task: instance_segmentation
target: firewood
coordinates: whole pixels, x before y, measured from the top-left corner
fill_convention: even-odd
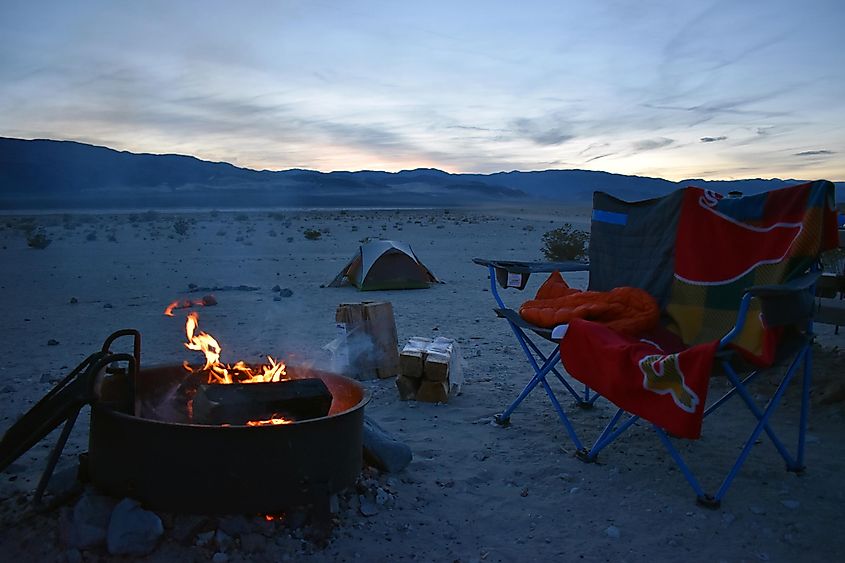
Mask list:
[[[448,382],[452,362],[453,340],[440,337],[427,346],[426,352],[424,370],[424,379],[432,381],[443,382]]]
[[[332,396],[322,379],[310,378],[264,383],[204,384],[199,385],[193,401],[192,423],[217,425],[221,424],[242,425],[250,421],[258,421],[273,418],[282,418],[297,421],[326,416],[331,406]]]
[[[400,354],[400,368],[402,376],[413,378],[418,378],[422,377],[424,368],[425,348],[432,342],[428,339],[415,337],[410,339],[403,349]]]
[[[449,396],[449,385],[447,381],[432,381],[422,380],[419,388],[416,394],[416,400],[424,402],[437,403],[447,403]]]
[[[420,378],[411,378],[401,375],[396,378],[396,385],[398,389],[401,400],[413,400],[416,398],[416,394],[421,382]]]

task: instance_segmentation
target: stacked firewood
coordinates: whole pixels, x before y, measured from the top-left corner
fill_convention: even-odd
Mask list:
[[[437,403],[448,403],[451,389],[460,385],[460,362],[456,343],[451,339],[440,337],[433,340],[425,338],[415,337],[409,340],[400,353],[400,375],[395,379],[401,400],[414,400]]]

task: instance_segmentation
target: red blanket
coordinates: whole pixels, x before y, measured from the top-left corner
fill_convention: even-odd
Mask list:
[[[561,358],[567,371],[602,395],[608,397],[618,406],[656,424],[675,436],[694,439],[700,437],[704,406],[706,401],[709,378],[718,341],[686,348],[671,332],[658,330],[641,337],[624,335],[598,323],[576,319],[571,322],[566,335],[561,342]]]

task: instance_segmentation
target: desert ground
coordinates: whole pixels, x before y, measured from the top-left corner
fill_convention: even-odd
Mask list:
[[[35,514],[28,504],[57,431],[21,457],[0,476],[0,558],[4,561],[464,561],[832,561],[841,557],[840,521],[845,493],[840,485],[845,465],[845,410],[832,394],[842,373],[842,335],[819,325],[805,475],[789,474],[766,436],[762,436],[719,509],[703,509],[649,427],[641,424],[602,453],[598,465],[578,462],[571,443],[541,388],[532,393],[504,429],[490,423],[529,379],[528,365],[505,322],[493,315],[486,270],[472,263],[473,258],[540,260],[541,234],[568,221],[584,229],[590,221],[588,209],[514,209],[135,212],[0,216],[0,306],[4,321],[0,334],[0,433],[117,329],[134,327],[142,332],[144,365],[196,361],[196,353],[183,348],[185,309],[166,317],[162,311],[171,301],[214,293],[218,305],[199,309],[200,327],[221,341],[224,361],[257,360],[269,354],[293,362],[331,363],[323,346],[336,337],[335,310],[340,303],[374,300],[392,302],[400,345],[410,337],[450,336],[460,344],[465,379],[461,393],[444,405],[400,401],[392,379],[363,382],[372,396],[365,413],[412,448],[413,462],[395,475],[367,470],[357,490],[343,495],[329,540],[315,543],[293,524],[260,525],[261,519],[251,514],[245,531],[217,534],[219,519],[205,519],[190,533],[177,536],[181,516],[162,515],[165,531],[157,548],[146,558],[110,556],[103,546],[80,551],[62,541],[61,517],[76,502]],[[368,292],[326,286],[367,236],[408,242],[422,261],[445,283],[421,290]],[[751,426],[751,417],[732,400],[719,415],[705,420],[703,439],[682,446],[707,489],[713,491]],[[580,436],[588,443],[601,431],[613,408],[601,400],[592,411],[569,410]],[[87,447],[87,412],[82,412],[59,466],[69,467]],[[800,385],[792,385],[778,419],[787,423],[796,419]],[[505,294],[513,306],[533,296],[543,277],[534,275],[525,291]],[[51,243],[44,249],[28,248],[27,235],[40,227]],[[201,288],[250,286],[260,289],[189,293],[189,283]],[[362,511],[361,498],[380,490],[378,502]],[[575,273],[568,280],[584,288],[587,276]],[[290,296],[275,300],[274,286],[290,290]],[[757,382],[760,393],[772,390],[772,379]],[[316,241],[304,237],[306,229],[321,231]],[[716,391],[726,385],[714,379]]]

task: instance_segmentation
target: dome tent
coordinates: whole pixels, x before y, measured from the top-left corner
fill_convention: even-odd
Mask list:
[[[416,256],[409,244],[397,241],[377,240],[362,244],[356,253],[332,281],[328,287],[340,287],[347,281],[362,290],[410,289],[417,288],[427,288],[432,283],[440,283],[436,277]]]

